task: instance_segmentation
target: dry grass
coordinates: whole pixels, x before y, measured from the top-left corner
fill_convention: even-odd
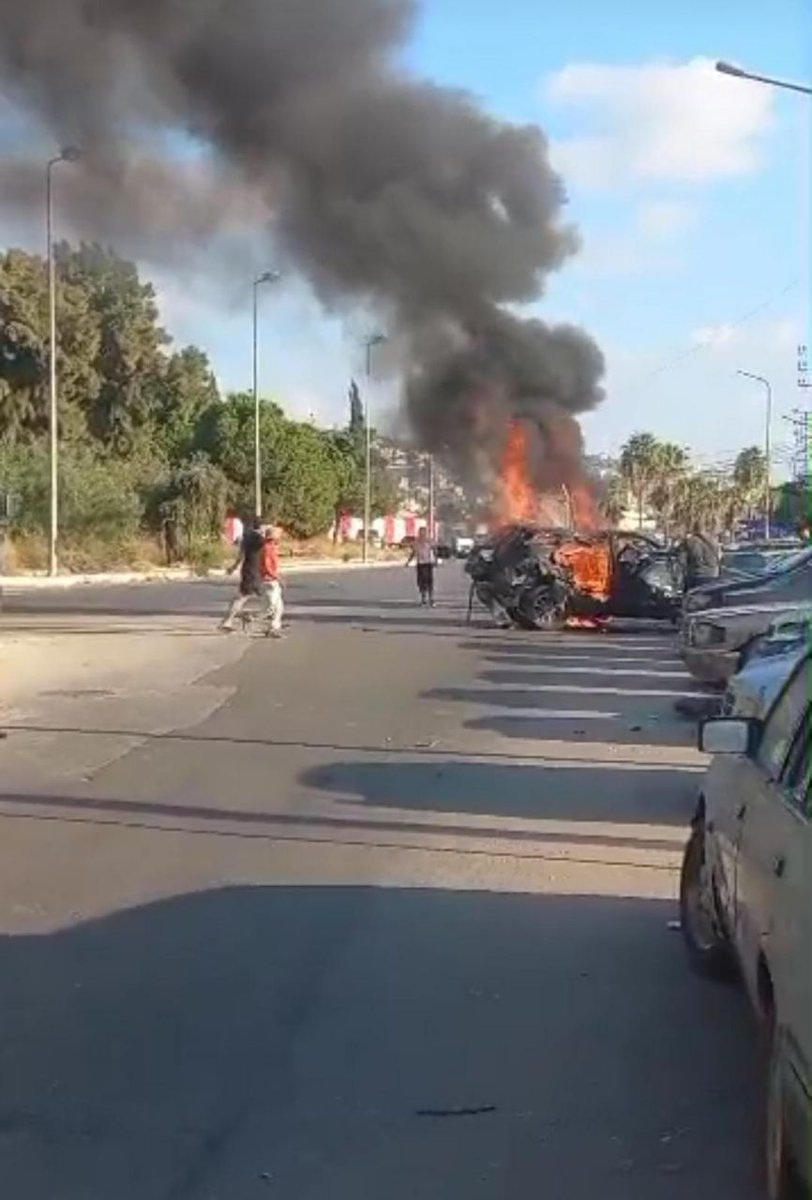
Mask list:
[[[66,573],[87,574],[123,571],[148,572],[167,567],[165,554],[159,539],[145,535],[110,540],[93,537],[62,540],[59,550],[60,569]],[[362,547],[360,543],[334,544],[331,538],[325,537],[299,542],[284,537],[280,546],[281,557],[290,560],[322,560],[348,563],[362,560]],[[47,569],[48,555],[46,538],[40,535],[28,535],[7,540],[5,572],[9,575],[41,572]],[[191,546],[184,561],[176,565],[189,567],[200,575],[226,567],[233,561],[234,549],[219,540],[197,542]],[[372,547],[370,554],[372,561],[395,561],[403,557],[403,551]]]

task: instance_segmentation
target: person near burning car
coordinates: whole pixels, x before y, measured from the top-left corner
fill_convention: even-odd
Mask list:
[[[721,554],[715,538],[696,523],[692,528],[683,545],[683,554],[685,573],[685,590],[689,591],[719,578],[721,566]]]
[[[406,564],[407,568],[414,562],[416,566],[416,581],[422,605],[434,607],[434,579],[437,562],[437,553],[435,545],[429,537],[427,528],[421,527]]]

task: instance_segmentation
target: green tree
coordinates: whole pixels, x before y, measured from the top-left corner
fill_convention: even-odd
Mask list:
[[[689,453],[683,448],[673,443],[658,443],[654,460],[654,477],[651,490],[651,502],[657,513],[664,533],[668,535],[675,516],[677,498],[681,482],[685,479],[690,467]]]
[[[49,418],[48,376],[49,372],[47,271],[43,259],[19,250],[11,250],[0,256],[0,433],[21,436],[37,437],[47,430]],[[100,342],[98,329],[84,289],[64,279],[58,279],[56,301],[58,321],[57,364],[59,383],[60,433],[67,438],[87,436],[86,411],[98,395],[101,381],[95,364]]]
[[[169,357],[156,384],[156,403],[153,420],[158,427],[156,431],[163,450],[171,461],[179,462],[193,454],[199,427],[205,415],[219,404],[220,399],[216,381],[206,354],[195,346],[187,346]]]
[[[639,432],[632,435],[622,449],[620,456],[620,472],[637,506],[639,528],[643,528],[645,507],[658,480],[660,445],[651,433]]]
[[[154,420],[158,407],[158,386],[164,371],[163,349],[170,340],[158,322],[158,311],[154,289],[151,284],[141,282],[136,266],[97,244],[82,244],[77,251],[64,242],[57,247],[57,267],[61,279],[85,292],[90,310],[97,322],[99,342],[94,366],[101,382],[89,410],[89,428],[100,441],[122,453],[131,448],[139,433]]]
[[[740,495],[744,515],[751,517],[754,511],[763,507],[767,481],[767,465],[765,453],[758,446],[751,446],[742,450],[736,458],[733,469],[733,481]]]

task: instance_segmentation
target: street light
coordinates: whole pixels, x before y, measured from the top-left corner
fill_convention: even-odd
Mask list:
[[[277,271],[266,271],[253,281],[253,330],[252,347],[253,369],[254,433],[254,458],[255,478],[254,482],[255,500],[255,515],[262,516],[262,483],[259,388],[258,373],[258,291],[261,286],[278,282],[281,277]]]
[[[75,163],[81,156],[81,151],[76,146],[65,146],[59,154],[48,161],[46,172],[46,224],[49,324],[49,444],[50,466],[50,509],[48,555],[48,574],[55,577],[58,570],[57,546],[58,534],[58,427],[57,372],[56,287],[53,227],[53,185],[52,176],[54,167],[61,163]]]
[[[772,457],[771,444],[772,409],[772,388],[770,382],[763,376],[742,370],[736,370],[738,375],[760,383],[765,388],[766,396],[765,445],[765,469],[766,473],[765,482],[764,511],[764,538],[769,539],[770,535],[771,481],[771,461]]]
[[[367,564],[369,557],[372,485],[372,433],[370,391],[371,387],[373,350],[387,342],[387,337],[381,331],[368,336],[364,343],[366,352],[365,365],[367,392],[365,410],[365,486],[364,513],[363,562]]]
[[[788,90],[812,96],[812,87],[747,71],[737,65],[722,61],[717,61],[714,68],[720,73],[737,78],[753,81]]]

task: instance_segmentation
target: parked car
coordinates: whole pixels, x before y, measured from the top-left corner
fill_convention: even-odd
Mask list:
[[[808,651],[775,660],[785,668],[779,687],[768,688],[764,712],[746,714],[735,709],[700,726],[700,748],[714,756],[701,790],[683,863],[680,894],[682,931],[690,960],[701,973],[717,977],[741,977],[759,1018],[765,1050],[764,1151],[769,1200],[794,1200],[812,1192],[812,972],[809,953],[812,946],[812,654]],[[765,663],[752,665],[751,671],[764,669]]]
[[[794,652],[812,645],[812,603],[800,605],[788,613],[784,613],[774,619],[765,633],[752,639],[742,652],[742,665],[756,659],[769,658]]]
[[[733,581],[761,576],[766,571],[775,567],[799,546],[789,546],[785,543],[764,543],[752,545],[729,547],[724,550],[721,557],[721,575],[727,580]]]
[[[722,579],[693,590],[686,597],[684,609],[686,614],[723,607],[759,604],[782,600],[800,601],[812,600],[812,548],[804,549],[780,558],[756,578],[734,581]]]
[[[797,621],[799,612],[808,609],[812,613],[812,605],[799,605],[795,600],[777,600],[770,602],[725,608],[721,607],[684,617],[681,629],[681,655],[690,673],[701,682],[713,685],[723,685],[740,668],[760,638],[766,635],[775,621]]]

